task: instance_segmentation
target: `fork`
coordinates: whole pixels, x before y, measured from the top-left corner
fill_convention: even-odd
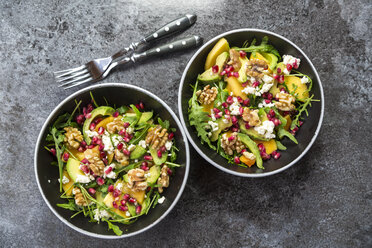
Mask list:
[[[67,89],[82,84],[90,82],[95,82],[101,80],[106,77],[111,70],[118,65],[124,64],[131,61],[134,63],[139,60],[149,57],[155,54],[161,55],[173,51],[195,47],[201,43],[201,39],[197,36],[191,37],[173,42],[163,46],[138,54],[134,54],[129,57],[121,58],[127,54],[133,52],[139,47],[153,42],[170,35],[181,31],[188,28],[196,22],[196,15],[188,14],[167,24],[156,31],[137,42],[133,42],[127,47],[109,57],[96,59],[89,62],[82,66],[65,70],[54,72],[55,77],[57,82],[61,84],[58,86]]]

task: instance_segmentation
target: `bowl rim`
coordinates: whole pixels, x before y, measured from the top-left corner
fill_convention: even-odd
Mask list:
[[[317,71],[311,61],[303,51],[294,43],[288,39],[280,35],[273,32],[261,29],[251,28],[241,28],[228,31],[218,35],[212,38],[196,51],[189,61],[182,75],[180,83],[178,98],[178,107],[180,119],[182,124],[184,128],[189,141],[197,152],[208,162],[217,168],[223,171],[236,176],[256,178],[270,176],[281,172],[287,169],[296,163],[306,154],[313,144],[316,139],[318,135],[323,121],[324,109],[324,96],[322,84]],[[307,146],[301,154],[290,163],[276,170],[270,172],[256,173],[244,173],[233,171],[222,166],[215,162],[206,155],[200,150],[198,146],[193,140],[187,128],[186,123],[183,116],[182,105],[182,89],[185,82],[186,75],[191,65],[195,59],[199,54],[202,51],[213,42],[230,34],[237,33],[240,32],[258,32],[271,35],[283,40],[291,45],[297,49],[308,62],[311,68],[315,72],[315,76],[319,84],[321,99],[321,111],[319,120],[317,128],[311,140]]]
[[[189,175],[190,159],[189,145],[187,141],[186,135],[180,122],[177,116],[167,104],[156,95],[138,86],[121,83],[105,83],[103,84],[95,85],[84,88],[72,94],[66,98],[56,106],[45,121],[39,133],[35,148],[34,157],[34,168],[37,184],[40,192],[44,200],[51,211],[65,224],[76,231],[89,236],[97,238],[106,239],[120,239],[130,237],[141,233],[146,231],[154,226],[167,216],[177,203],[183,192]],[[182,134],[182,138],[185,144],[186,154],[185,173],[182,184],[178,192],[176,197],[173,202],[165,212],[155,221],[149,225],[144,228],[129,234],[124,234],[120,236],[112,235],[107,235],[99,234],[87,231],[80,228],[76,226],[69,222],[58,213],[51,205],[47,199],[42,189],[40,184],[40,180],[38,176],[38,168],[37,164],[38,156],[38,152],[43,134],[49,126],[52,118],[56,112],[60,110],[63,105],[70,100],[77,97],[81,94],[97,88],[105,88],[107,87],[115,87],[130,88],[141,92],[153,98],[157,101],[170,113],[172,117],[175,121]]]

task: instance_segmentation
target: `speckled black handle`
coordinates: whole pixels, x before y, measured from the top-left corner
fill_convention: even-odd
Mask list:
[[[186,29],[195,23],[197,18],[196,15],[190,14],[185,15],[185,16],[175,20],[167,24],[153,33],[145,37],[144,39],[146,43],[154,41],[169,35]]]

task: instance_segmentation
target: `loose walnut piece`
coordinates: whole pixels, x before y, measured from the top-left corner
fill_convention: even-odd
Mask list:
[[[212,89],[210,85],[206,85],[203,90],[198,90],[196,93],[196,94],[198,97],[198,101],[202,104],[207,105],[211,103],[216,99],[218,91],[216,87],[212,87]]]
[[[157,127],[151,128],[150,128],[147,135],[145,140],[146,144],[150,144],[152,147],[155,150],[165,145],[166,141],[168,140],[168,136],[167,129],[163,128],[159,125],[155,126]]]
[[[295,105],[293,104],[295,101],[295,97],[287,93],[281,92],[276,94],[276,98],[280,101],[279,102],[275,102],[275,106],[279,109],[283,111],[291,111],[295,109]]]
[[[229,137],[228,138],[226,133],[222,135],[221,140],[221,147],[224,149],[225,153],[231,156],[234,152],[235,151],[238,153],[240,153],[245,147],[237,135],[237,132],[235,132]]]
[[[66,131],[64,141],[68,143],[69,145],[70,146],[76,149],[78,149],[80,146],[80,141],[81,143],[83,141],[83,137],[81,133],[77,128],[69,127],[65,127],[64,130]]]
[[[100,154],[94,149],[87,149],[84,153],[85,158],[89,161],[89,167],[93,172],[96,176],[102,176],[104,173],[104,169],[105,165],[103,161],[99,158]]]
[[[124,129],[124,123],[121,119],[120,117],[116,117],[113,121],[107,124],[106,128],[109,133],[113,134],[120,131]]]
[[[246,151],[244,152],[243,153],[244,157],[245,157],[250,160],[255,160],[256,158],[256,156],[252,153]]]
[[[129,164],[129,156],[127,156],[122,152],[118,149],[115,149],[114,152],[114,156],[115,160],[117,160],[121,165],[125,166]]]
[[[161,170],[161,173],[159,178],[158,179],[157,184],[159,185],[158,189],[159,193],[162,193],[164,187],[168,187],[169,186],[169,182],[168,167],[165,165],[164,165]]]
[[[263,71],[269,68],[268,67],[267,63],[263,60],[257,59],[252,59],[248,61],[246,71],[247,75],[248,75],[257,79],[260,78],[262,78],[264,75]]]
[[[249,122],[247,123],[251,126],[257,126],[261,124],[261,122],[258,115],[258,110],[252,110],[246,107],[245,109],[244,107],[244,111],[242,116],[244,121]]]
[[[128,184],[127,182],[128,187],[134,191],[142,191],[146,190],[148,186],[146,181],[145,174],[144,170],[140,169],[132,169],[128,171]]]
[[[74,195],[76,205],[81,206],[87,206],[88,204],[88,203],[85,199],[79,188],[75,187],[72,192],[75,196]]]
[[[241,63],[239,58],[240,56],[239,52],[234,49],[230,49],[229,51],[230,57],[230,62],[229,60],[228,64],[234,67],[234,70],[239,70],[241,67]]]

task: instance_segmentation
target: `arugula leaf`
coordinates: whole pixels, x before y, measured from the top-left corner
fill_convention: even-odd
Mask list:
[[[159,116],[158,118],[158,122],[160,126],[161,124],[162,128],[164,128],[168,130],[170,125],[170,124],[168,120],[162,121],[162,120]]]
[[[136,125],[140,119],[142,114],[135,105],[131,104],[130,106],[133,110],[135,113],[137,118],[136,121],[135,121],[130,125],[131,127]]]
[[[60,192],[62,192],[62,186],[63,168],[63,162],[61,157],[64,149],[64,148],[63,144],[61,149],[59,144],[63,142],[63,138],[61,142],[61,135],[55,127],[52,127],[51,131],[51,135],[52,135],[55,142],[56,156],[58,164],[59,169],[60,185]],[[56,137],[59,136],[59,138]]]
[[[261,44],[257,46],[255,45],[256,43],[256,39],[253,39],[251,44],[249,47],[235,48],[233,48],[239,51],[252,52],[265,52],[274,54],[276,56],[281,60],[281,57],[279,53],[273,45],[268,44],[268,37],[266,36],[265,35],[262,39]],[[247,45],[246,41],[243,45]]]
[[[229,92],[226,90],[224,90],[226,85],[225,84],[223,81],[220,81],[217,87],[217,84],[216,86],[218,90],[218,93],[216,97],[216,99],[214,103],[214,107],[218,107],[218,105],[219,105],[226,101],[227,97],[229,96]]]
[[[171,154],[170,157],[170,161],[172,162],[176,161],[177,157],[177,155],[176,151],[180,151],[179,150],[175,145],[174,142],[171,148],[170,153]]]
[[[117,109],[117,110],[119,113],[121,115],[127,112],[129,109],[127,106],[122,106],[118,108]]]
[[[289,138],[291,140],[296,144],[298,144],[298,142],[296,138],[290,133],[283,128],[279,128],[277,134],[280,139],[281,139],[285,136]]]
[[[311,108],[311,102],[314,101],[319,101],[317,100],[313,100],[314,95],[312,95],[312,96],[305,100],[305,102],[300,104],[300,106],[296,109],[298,109],[298,113],[294,118],[291,124],[290,129],[292,129],[296,126],[299,126],[299,120],[303,112],[305,112],[308,117],[308,113],[307,108],[309,105]]]
[[[278,149],[281,150],[286,150],[287,149],[280,141],[276,140],[276,144]]]
[[[100,220],[107,222],[109,230],[111,229],[117,236],[121,236],[123,233],[118,226],[113,224],[108,220],[104,218],[103,218]]]
[[[189,119],[190,125],[194,126],[196,128],[197,134],[201,139],[201,144],[207,143],[211,149],[216,150],[216,148],[211,142],[209,138],[208,133],[205,128],[210,124],[207,123],[209,119],[208,115],[209,114],[203,111],[203,107],[199,105],[197,98],[196,92],[198,87],[198,82],[196,82],[192,98],[189,101],[189,107],[188,111],[189,115]]]
[[[146,135],[148,130],[151,126],[152,125],[147,124],[144,129],[140,132],[136,132],[135,135],[135,137],[131,140],[130,140],[129,144],[137,144],[139,141],[144,139]]]
[[[74,200],[69,200],[68,203],[60,204],[55,204],[59,207],[70,210],[74,211],[78,211],[79,209],[76,205]]]

